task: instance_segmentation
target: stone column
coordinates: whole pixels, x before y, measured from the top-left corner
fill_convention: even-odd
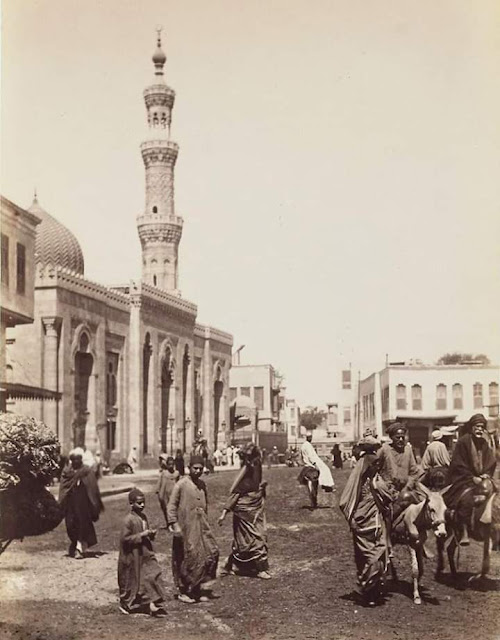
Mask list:
[[[49,390],[59,392],[58,360],[59,330],[61,322],[60,318],[53,316],[41,318],[45,332],[43,344],[43,387]],[[43,420],[60,438],[58,419],[58,400],[50,399],[44,399],[42,404],[43,410]]]

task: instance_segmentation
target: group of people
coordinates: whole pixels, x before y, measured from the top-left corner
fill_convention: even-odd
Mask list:
[[[160,454],[160,473],[156,489],[160,507],[165,519],[165,527],[173,535],[171,568],[178,601],[188,604],[203,602],[217,597],[209,584],[215,579],[219,560],[219,550],[208,519],[208,497],[206,484],[201,477],[205,469],[205,459],[195,452],[191,457],[186,475],[178,469],[174,457]],[[228,513],[233,515],[233,537],[232,548],[220,574],[253,576],[262,579],[270,579],[265,518],[266,483],[262,481],[262,456],[258,447],[250,442],[240,453],[241,467],[230,489],[230,494],[218,520],[219,525],[223,524]],[[158,530],[152,528],[145,513],[145,495],[139,488],[133,488],[128,495],[130,511],[124,519],[121,528],[118,567],[119,607],[122,614],[147,613],[155,617],[166,616],[166,600],[161,568],[154,552],[153,544]],[[60,505],[64,511],[68,536],[70,540],[69,556],[78,559],[83,558],[87,549],[97,543],[94,525],[103,509],[95,472],[83,462],[84,452],[80,447],[71,451],[68,463],[62,473],[60,489]]]
[[[397,422],[386,429],[391,441],[382,444],[372,435],[365,436],[358,444],[358,458],[342,494],[339,505],[349,524],[353,538],[359,593],[369,605],[374,605],[382,598],[385,588],[385,579],[392,553],[391,538],[391,526],[408,505],[426,499],[420,482],[427,483],[437,469],[446,480],[439,485],[444,491],[445,502],[451,516],[463,523],[460,544],[465,545],[469,543],[467,522],[472,522],[476,490],[484,478],[492,478],[497,460],[485,437],[487,425],[486,418],[481,414],[473,415],[467,424],[468,432],[459,439],[450,458],[440,430],[433,431],[432,440],[418,466],[411,446],[407,441],[407,430],[404,425]]]

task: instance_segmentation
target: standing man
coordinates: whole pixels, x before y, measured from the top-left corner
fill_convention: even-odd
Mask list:
[[[432,440],[425,451],[421,461],[421,466],[423,471],[439,467],[448,467],[450,464],[450,456],[447,447],[442,441],[443,435],[440,429],[436,429],[432,431],[431,436]]]
[[[301,447],[301,455],[304,466],[298,477],[299,482],[307,486],[312,508],[317,508],[318,489],[320,484],[326,491],[332,491],[334,486],[333,478],[328,467],[318,455],[312,444],[312,432],[308,432],[306,436],[306,440]]]
[[[177,599],[187,604],[206,601],[212,596],[210,592],[203,594],[201,588],[203,584],[215,579],[219,555],[219,551],[208,521],[207,513],[208,509],[206,485],[201,478],[204,468],[204,459],[200,456],[192,456],[189,467],[189,475],[183,477],[174,486],[167,508],[167,515],[170,531],[174,534],[172,549],[172,567],[174,582],[178,591]]]
[[[70,542],[68,555],[76,559],[83,559],[87,548],[98,544],[93,523],[97,521],[103,508],[100,494],[95,474],[91,469],[83,464],[83,458],[84,452],[82,448],[74,448],[69,455],[69,463],[62,471],[60,484],[59,503],[64,512],[67,532]]]

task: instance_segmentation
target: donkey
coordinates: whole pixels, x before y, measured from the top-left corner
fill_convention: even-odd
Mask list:
[[[483,543],[483,552],[481,568],[480,572],[473,575],[469,578],[469,582],[486,577],[490,569],[490,557],[492,533],[500,522],[496,522],[500,515],[498,504],[500,496],[492,479],[486,476],[474,491],[474,500],[475,504],[470,524],[463,522],[458,516],[458,512],[449,513],[450,517],[447,523],[447,539],[437,539],[438,560],[436,574],[438,578],[444,570],[444,550],[446,548],[451,575],[455,577],[457,573],[458,557],[456,562],[455,557],[459,545],[464,545],[464,541],[460,542],[460,535],[465,526],[473,525],[468,533],[472,538]],[[444,495],[446,501],[446,493]]]
[[[432,491],[423,485],[419,483],[418,488],[425,498],[416,504],[410,504],[404,510],[394,521],[391,528],[391,539],[393,543],[407,545],[410,553],[413,585],[413,602],[419,606],[422,602],[420,591],[424,569],[424,557],[426,553],[424,547],[429,531],[433,531],[438,540],[446,536],[446,528],[445,523],[446,507],[441,491]],[[397,582],[397,577],[393,561],[391,560],[392,577]]]

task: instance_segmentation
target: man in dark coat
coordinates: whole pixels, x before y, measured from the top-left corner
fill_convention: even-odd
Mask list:
[[[68,555],[77,559],[83,559],[86,548],[96,545],[97,540],[93,523],[97,521],[103,508],[100,494],[95,474],[89,467],[83,465],[83,449],[77,448],[70,452],[69,458],[70,462],[62,471],[60,483],[59,503],[64,511],[67,533],[71,542]]]
[[[456,510],[456,519],[467,523],[471,521],[474,504],[474,498],[484,478],[491,478],[495,470],[496,462],[494,454],[484,437],[487,425],[486,418],[481,414],[474,414],[468,422],[470,432],[459,439],[454,450],[449,470],[451,487],[446,493],[445,500],[448,508]],[[468,529],[466,525],[462,534],[461,544],[468,544]]]

